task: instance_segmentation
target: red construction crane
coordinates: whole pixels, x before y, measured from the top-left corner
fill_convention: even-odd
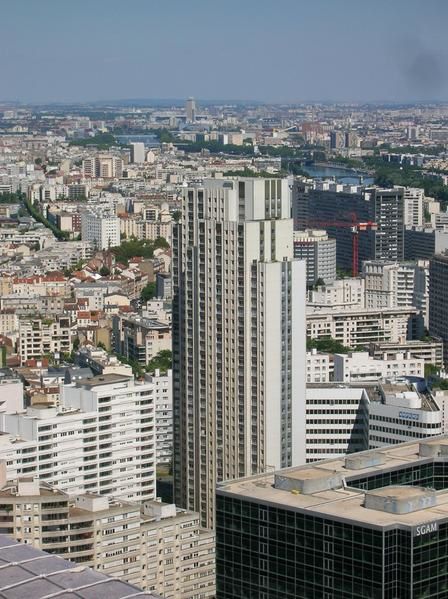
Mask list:
[[[326,228],[330,227],[343,228],[350,228],[352,233],[352,276],[354,277],[358,276],[359,253],[359,231],[376,230],[378,228],[377,224],[371,221],[363,222],[358,222],[356,213],[351,213],[351,222],[341,221],[326,222],[318,221],[312,221],[308,227],[309,228]]]

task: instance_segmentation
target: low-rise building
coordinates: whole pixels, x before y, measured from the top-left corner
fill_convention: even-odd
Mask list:
[[[306,396],[306,461],[309,462],[341,456],[346,454],[364,450],[368,448],[368,427],[369,399],[366,391],[363,387],[338,386],[332,385],[313,384],[307,385]]]
[[[424,438],[444,433],[443,413],[434,397],[423,384],[393,381],[389,383],[384,383],[379,386],[378,391],[369,394],[370,403],[369,410],[369,448],[376,448],[411,440],[415,438]]]
[[[333,362],[332,357],[329,353],[319,352],[315,349],[307,352],[306,357],[307,383],[326,383],[330,382],[333,371]]]
[[[424,331],[423,320],[418,310],[414,308],[364,309],[357,308],[327,307],[316,308],[308,304],[307,311],[307,336],[312,339],[330,337],[341,342],[344,346],[354,348],[372,343],[385,341],[399,343],[404,343],[409,339],[416,339],[422,336]]]
[[[334,382],[357,383],[377,381],[382,378],[419,377],[424,378],[424,360],[411,357],[411,354],[399,353],[389,357],[386,355],[381,359],[370,356],[368,352],[351,352],[347,354],[334,354],[333,358],[334,362]]]
[[[443,367],[443,341],[435,338],[423,341],[416,339],[397,342],[372,342],[369,346],[369,353],[376,359],[383,359],[387,360],[392,359],[397,353],[404,352],[412,358],[418,360],[422,360],[427,364],[432,364],[438,367]]]

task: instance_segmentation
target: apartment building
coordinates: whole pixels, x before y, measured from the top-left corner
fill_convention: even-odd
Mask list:
[[[139,383],[128,377],[110,374],[81,380],[61,387],[59,408],[38,404],[28,408],[26,412],[0,415],[3,431],[9,432],[0,437],[0,458],[6,461],[8,478],[37,475],[42,480],[48,482],[69,493],[91,492],[110,495],[116,498],[138,501],[155,498],[155,467],[156,463],[154,386],[150,383]]]
[[[404,209],[403,218],[405,226],[424,226],[424,200],[425,196],[424,189],[418,188],[404,188],[403,200],[404,204]]]
[[[434,336],[441,339],[444,345],[444,363],[448,365],[448,303],[447,299],[448,293],[448,255],[444,254],[439,254],[430,259],[430,265],[429,302],[429,333]]]
[[[448,248],[448,231],[425,226],[426,227],[405,227],[405,260],[430,259],[433,255],[445,252]]]
[[[156,355],[163,350],[171,350],[172,346],[172,341],[171,326],[158,320],[137,315],[117,315],[113,317],[113,334],[115,351],[129,359],[137,361],[141,364],[145,365]]]
[[[332,307],[339,306],[345,308],[349,306],[352,308],[365,308],[365,283],[364,278],[356,277],[346,278],[333,281],[332,283],[323,285],[309,291],[308,296],[308,305],[315,307],[331,306]]]
[[[427,364],[432,364],[442,368],[443,364],[443,342],[439,339],[430,339],[425,341],[417,340],[409,340],[402,342],[386,342],[370,343],[369,350],[370,355],[377,359],[394,359],[394,355],[401,352],[405,353],[414,359],[422,360]]]
[[[347,270],[352,270],[353,238],[352,227],[354,223],[372,222],[376,224],[375,228],[359,232],[359,260],[356,266],[359,271],[363,260],[374,259],[403,260],[404,252],[404,188],[381,189],[376,187],[353,186],[336,183],[315,181],[304,190],[295,194],[295,213],[305,220],[303,228],[325,228],[330,237],[336,239],[337,266]]]
[[[60,556],[77,564],[100,571],[104,574],[136,585],[144,590],[155,591],[167,599],[194,599],[215,597],[215,548],[214,533],[200,529],[198,514],[178,509],[173,505],[148,500],[141,504],[115,500],[90,493],[72,496],[36,478],[22,478],[7,481],[2,477],[0,492],[0,534],[6,534],[18,541]]]
[[[116,246],[120,245],[120,222],[118,216],[108,209],[88,209],[81,213],[81,240],[87,242],[93,247],[99,250],[109,249]]]
[[[166,374],[162,374],[158,368],[154,373],[145,375],[145,380],[152,383],[154,388],[155,410],[156,442],[156,451],[157,465],[162,464],[171,464],[173,456],[173,403],[172,372],[171,368]]]
[[[305,259],[307,264],[307,286],[313,286],[320,280],[327,284],[332,283],[336,278],[336,240],[328,237],[326,231],[322,230],[307,230],[303,231],[294,231],[294,257],[300,259]]]
[[[20,320],[18,332],[18,351],[22,363],[34,358],[39,359],[46,355],[62,354],[71,352],[71,325],[69,317],[60,316],[50,319]]]
[[[328,383],[333,372],[333,361],[331,355],[323,352],[319,352],[315,349],[307,352],[306,357],[306,371],[307,383]]]
[[[365,304],[367,308],[373,308],[414,307],[422,313],[425,325],[428,326],[429,284],[429,261],[420,260],[416,262],[407,262],[367,261],[363,263],[362,275],[365,281]]]
[[[121,178],[123,171],[123,160],[119,157],[111,155],[100,154],[100,155],[83,159],[82,166],[84,177],[97,178],[103,178],[107,179],[114,178]]]
[[[347,308],[348,309],[326,307],[320,308],[307,307],[307,336],[313,339],[329,337],[341,342],[344,346],[353,348],[372,343],[386,341],[399,343],[421,337],[423,333],[423,320],[415,308],[371,309]]]
[[[334,354],[333,358],[334,362],[334,382],[357,383],[375,381],[384,378],[419,377],[424,378],[424,360],[411,357],[411,353],[400,353],[390,356],[386,354],[380,359],[370,356],[368,352],[351,352],[347,354]]]
[[[236,178],[232,179],[210,179],[184,190],[182,220],[173,228],[173,282],[174,296],[173,315],[174,465],[176,504],[200,512],[204,526],[212,527],[214,522],[214,492],[217,480],[241,477],[273,467],[292,464],[303,459],[305,448],[304,442],[306,361],[305,354],[305,262],[293,259],[293,224],[290,215],[290,192],[287,179]]]

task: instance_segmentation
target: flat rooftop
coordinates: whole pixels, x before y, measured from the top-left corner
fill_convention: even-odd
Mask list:
[[[347,485],[354,480],[436,461],[446,461],[448,457],[448,435],[442,435],[426,440],[405,443],[348,455],[350,463],[343,458],[332,459],[255,476],[218,484],[218,494],[258,502],[288,510],[304,512],[317,517],[327,517],[354,523],[361,523],[374,528],[393,528],[399,525],[411,528],[423,523],[439,520],[448,520],[448,488],[438,491],[432,489],[409,485],[393,485],[366,491]],[[423,506],[407,513],[392,513],[378,509],[365,508],[365,498],[369,493],[386,499],[391,497],[398,501],[417,501],[421,497]],[[433,505],[425,504],[423,500],[430,492],[435,497]]]
[[[122,375],[118,374],[110,373],[96,376],[89,378],[80,379],[76,381],[76,386],[79,387],[92,388],[109,384],[128,382],[134,377],[130,376]]]

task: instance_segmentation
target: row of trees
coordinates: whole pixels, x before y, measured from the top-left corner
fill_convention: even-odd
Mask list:
[[[26,208],[29,214],[37,221],[42,223],[46,227],[50,229],[58,240],[63,241],[67,240],[69,237],[69,232],[65,231],[62,231],[52,223],[40,212],[36,206],[32,205],[31,201],[23,194],[23,201]]]

